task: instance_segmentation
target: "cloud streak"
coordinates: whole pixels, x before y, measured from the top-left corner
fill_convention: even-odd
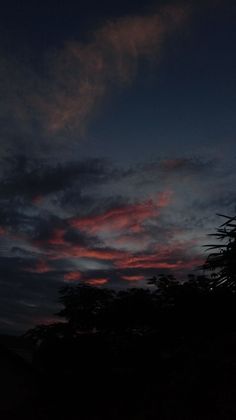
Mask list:
[[[93,234],[96,234],[102,231],[117,231],[124,230],[134,233],[138,233],[142,231],[142,224],[147,220],[153,217],[157,217],[160,213],[160,209],[167,206],[170,202],[171,193],[168,191],[160,194],[156,202],[151,199],[137,204],[123,205],[123,206],[114,208],[98,215],[94,215],[82,218],[75,218],[70,221],[72,227],[87,231]]]

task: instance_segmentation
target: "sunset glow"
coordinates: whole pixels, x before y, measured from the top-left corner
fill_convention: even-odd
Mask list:
[[[206,256],[204,245],[210,242],[207,233],[212,233],[218,224],[217,214],[233,215],[235,211],[235,152],[235,29],[234,8],[222,1],[124,1],[103,3],[92,0],[85,2],[40,2],[34,6],[33,2],[15,1],[15,6],[5,1],[0,18],[1,38],[0,84],[1,88],[0,113],[1,119],[0,180],[0,304],[6,332],[10,328],[19,331],[32,326],[35,319],[45,319],[57,311],[56,295],[61,288],[84,285],[98,287],[98,292],[107,288],[118,290],[149,287],[147,280],[156,276],[174,276],[185,281],[191,273],[198,274]]]

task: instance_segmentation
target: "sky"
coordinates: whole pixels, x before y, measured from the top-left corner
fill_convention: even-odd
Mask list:
[[[171,273],[183,278],[200,266],[206,258],[205,244],[209,243],[208,233],[213,233],[221,221],[216,213],[234,215],[236,206],[235,140],[236,128],[235,109],[236,34],[235,30],[236,4],[232,1],[100,1],[91,0],[62,2],[54,0],[46,2],[34,1],[8,1],[2,7],[0,17],[0,161],[0,332],[19,333],[37,324],[53,321],[57,306],[57,290],[65,285],[82,284],[119,288],[146,286],[146,280],[154,275]]]

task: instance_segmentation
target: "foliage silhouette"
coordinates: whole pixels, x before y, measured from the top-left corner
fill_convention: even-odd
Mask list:
[[[106,312],[111,303],[114,299],[114,291],[104,288],[93,287],[88,285],[78,285],[76,286],[68,286],[60,290],[60,295],[59,302],[63,304],[64,307],[57,315],[64,318],[68,321],[68,326],[72,333],[76,334],[77,331],[92,331],[99,328],[104,312]]]
[[[235,258],[235,218],[228,218],[226,224],[218,230],[216,236],[226,241],[225,246],[213,245],[214,253],[209,255],[203,268],[213,272],[214,276],[194,275],[178,279],[171,274],[162,274],[147,280],[147,288],[132,288],[120,291],[102,287],[96,287],[80,284],[68,286],[60,290],[59,301],[63,307],[57,315],[63,321],[47,326],[39,326],[25,334],[35,343],[35,366],[45,375],[47,391],[51,399],[52,389],[55,401],[53,406],[62,419],[69,416],[68,410],[78,410],[77,399],[80,394],[80,410],[84,409],[88,418],[129,418],[190,419],[236,419],[235,393],[236,385],[235,355],[236,351],[236,327]],[[222,392],[222,383],[226,390]]]
[[[228,220],[217,229],[217,232],[210,235],[215,237],[224,243],[218,244],[208,245],[206,249],[211,250],[215,251],[210,253],[204,265],[203,264],[203,269],[212,272],[211,276],[216,286],[224,285],[231,288],[235,290],[236,286],[236,216],[232,217],[220,215]]]
[[[131,288],[126,290],[118,291],[103,287],[94,287],[83,284],[78,284],[64,287],[59,291],[60,295],[59,300],[63,307],[57,315],[64,320],[49,326],[39,326],[27,333],[34,341],[41,341],[54,336],[58,338],[70,338],[77,337],[84,333],[99,333],[106,334],[117,333],[121,334],[134,333],[143,334],[151,330],[161,330],[161,324],[166,324],[168,318],[173,316],[173,321],[184,317],[183,313],[187,311],[191,320],[200,317],[199,310],[201,306],[201,314],[208,311],[207,319],[211,318],[209,308],[221,299],[221,303],[230,296],[234,299],[234,294],[227,293],[227,287],[233,291],[236,284],[236,217],[223,216],[228,220],[212,235],[227,243],[207,246],[208,250],[216,251],[209,254],[202,269],[213,272],[209,278],[204,275],[189,275],[187,279],[178,280],[171,274],[162,274],[147,280],[147,288]]]
[[[160,275],[149,280],[149,287],[145,289],[132,289],[117,291],[80,285],[70,286],[60,291],[60,302],[64,305],[58,315],[66,320],[50,326],[41,326],[29,333],[36,340],[40,337],[35,353],[35,366],[44,374],[43,391],[47,393],[50,407],[53,406],[58,418],[74,418],[74,412],[80,414],[80,418],[133,418],[141,419],[148,418],[151,409],[150,418],[171,419],[181,418],[202,419],[235,418],[236,410],[233,391],[234,385],[233,366],[236,349],[236,329],[235,325],[236,305],[235,293],[229,287],[212,287],[211,281],[203,276],[191,276],[184,281],[180,281],[171,276]],[[226,417],[222,417],[221,404],[228,410]],[[226,390],[227,400],[221,392],[222,382]],[[210,389],[214,404],[208,394]],[[110,410],[116,406],[115,413]],[[225,374],[228,379],[225,385]],[[119,398],[120,409],[117,404]]]

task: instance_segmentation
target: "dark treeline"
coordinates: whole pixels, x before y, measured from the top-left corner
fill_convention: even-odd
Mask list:
[[[65,287],[59,291],[59,298],[62,308],[58,315],[60,322],[47,326],[39,325],[25,334],[25,340],[30,340],[34,347],[34,368],[40,378],[38,398],[40,407],[34,415],[36,419],[47,418],[54,416],[60,419],[188,419],[236,419],[236,231],[236,218],[226,218],[226,222],[216,232],[217,238],[223,241],[209,246],[209,254],[203,267],[205,275],[190,275],[185,279],[177,279],[172,275],[159,275],[148,280],[146,288],[133,288],[120,291],[78,284]]]

